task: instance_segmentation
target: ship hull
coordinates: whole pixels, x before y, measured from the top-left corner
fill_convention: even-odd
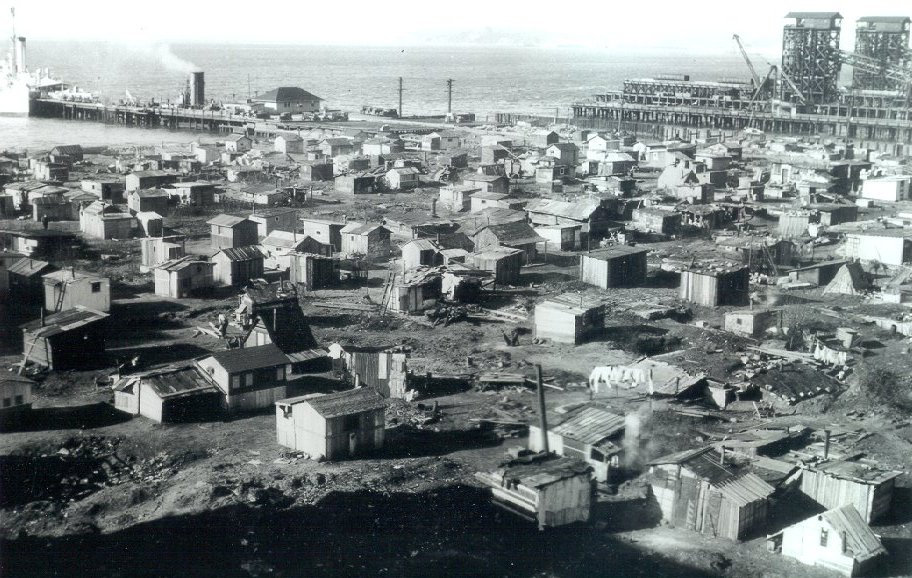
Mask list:
[[[0,116],[29,116],[31,99],[29,86],[22,82],[15,82],[4,87],[0,88]]]

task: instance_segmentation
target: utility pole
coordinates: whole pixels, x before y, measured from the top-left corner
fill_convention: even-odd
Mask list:
[[[448,101],[447,116],[450,117],[452,116],[452,98],[453,80],[448,78],[447,83]]]
[[[398,81],[399,85],[398,90],[398,114],[401,119],[403,116],[403,78],[399,77]]]
[[[537,390],[539,405],[541,436],[542,448],[543,452],[547,454],[550,450],[549,446],[547,422],[546,411],[544,387],[543,381],[542,368],[540,364],[535,365],[537,384]]]

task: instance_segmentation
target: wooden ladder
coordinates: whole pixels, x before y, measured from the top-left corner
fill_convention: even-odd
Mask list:
[[[68,285],[67,281],[61,281],[61,290],[55,305],[54,312],[58,312],[61,310],[63,303],[67,285]]]

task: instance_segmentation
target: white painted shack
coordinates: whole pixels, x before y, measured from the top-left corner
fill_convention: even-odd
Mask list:
[[[220,395],[219,391],[200,368],[193,365],[179,365],[153,370],[123,377],[116,381],[113,385],[115,408],[131,415],[141,415],[158,423],[169,422],[179,422],[210,418],[217,414],[220,408]]]
[[[570,294],[564,294],[550,299],[536,305],[534,311],[534,333],[536,338],[543,339],[549,339],[557,343],[580,344],[603,329],[607,307],[605,301],[599,298]]]
[[[362,388],[328,394],[313,394],[280,400],[275,403],[277,442],[296,451],[307,452],[314,460],[322,458],[332,460],[369,454],[379,450],[383,447],[385,430],[385,399],[371,387]]]

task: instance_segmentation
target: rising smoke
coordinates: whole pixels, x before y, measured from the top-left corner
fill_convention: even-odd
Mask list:
[[[200,68],[191,62],[178,56],[174,53],[169,45],[165,44],[156,44],[151,47],[152,53],[162,65],[166,69],[185,74],[200,71]]]
[[[651,402],[639,405],[638,410],[625,414],[625,430],[623,439],[624,455],[624,466],[629,469],[638,469],[645,463],[657,456],[657,449],[654,445],[650,431],[653,425],[653,411]]]

